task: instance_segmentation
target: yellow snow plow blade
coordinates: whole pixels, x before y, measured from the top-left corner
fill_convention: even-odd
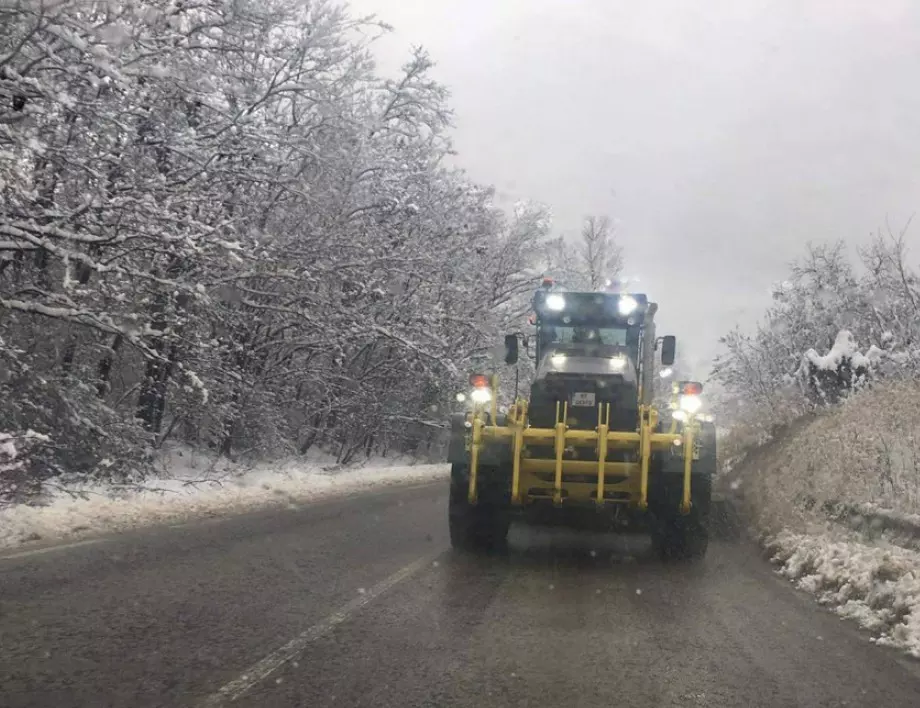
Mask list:
[[[555,425],[551,429],[527,426],[527,403],[519,400],[508,413],[506,426],[489,425],[482,410],[475,408],[470,417],[470,467],[468,501],[475,504],[478,497],[478,475],[483,448],[493,442],[510,442],[512,471],[511,486],[511,503],[518,506],[534,500],[550,498],[557,507],[566,501],[593,502],[600,506],[608,504],[629,504],[644,510],[648,507],[649,462],[653,451],[666,451],[680,445],[684,461],[681,512],[687,514],[690,509],[690,490],[693,450],[693,426],[686,426],[682,434],[657,432],[657,411],[650,406],[640,406],[637,431],[609,430],[610,404],[598,405],[597,426],[592,430],[572,429],[567,425],[568,405],[557,403]],[[539,457],[531,452],[534,447],[545,449],[552,446],[553,457]],[[611,452],[618,452],[619,460],[609,460]],[[583,454],[594,459],[578,459],[579,451]]]

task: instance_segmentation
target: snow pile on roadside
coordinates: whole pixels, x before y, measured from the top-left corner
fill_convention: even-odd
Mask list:
[[[0,548],[12,548],[31,541],[51,541],[68,540],[204,515],[213,515],[272,505],[286,505],[390,485],[429,481],[448,477],[448,465],[393,464],[404,460],[374,460],[363,467],[335,470],[315,461],[294,461],[245,469],[228,463],[212,464],[203,469],[187,455],[169,467],[168,476],[146,480],[136,485],[117,486],[73,482],[51,487],[40,505],[16,505],[0,510]]]
[[[766,547],[772,554],[772,562],[780,566],[780,573],[794,582],[798,587],[815,595],[820,603],[833,608],[840,616],[858,621],[861,626],[873,633],[873,642],[902,649],[920,659],[920,553],[901,548],[862,544],[843,534],[806,535],[784,531],[766,541]]]

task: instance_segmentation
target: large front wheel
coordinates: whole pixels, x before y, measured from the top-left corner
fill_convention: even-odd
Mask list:
[[[679,479],[675,476],[664,502],[656,504],[652,512],[652,539],[655,546],[664,559],[699,559],[705,556],[709,543],[709,513],[711,498],[711,477],[707,475],[698,475],[692,478],[691,489],[691,509],[687,515],[682,515],[678,508],[680,496]]]
[[[455,549],[478,551],[500,547],[505,543],[510,525],[510,512],[500,495],[493,493],[487,485],[481,485],[477,505],[470,504],[468,500],[468,471],[455,464],[452,469],[449,498],[448,518],[451,543]]]
[[[652,535],[653,543],[663,559],[678,560],[688,560],[701,559],[707,552],[709,541],[709,519],[697,511],[691,510],[689,514],[685,516],[678,513],[668,513],[660,515],[655,519]]]

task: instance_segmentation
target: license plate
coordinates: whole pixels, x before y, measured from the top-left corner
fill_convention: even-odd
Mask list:
[[[595,407],[595,393],[591,392],[577,392],[572,394],[572,406],[586,406]]]

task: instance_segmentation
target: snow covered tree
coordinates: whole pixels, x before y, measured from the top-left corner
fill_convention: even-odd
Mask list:
[[[835,403],[870,380],[916,376],[920,353],[917,308],[920,304],[920,289],[915,271],[908,265],[904,231],[896,235],[889,229],[859,253],[862,268],[854,269],[842,242],[823,245],[809,245],[804,256],[791,265],[789,277],[774,288],[773,304],[752,334],[736,329],[721,340],[725,351],[715,362],[713,377],[723,389],[723,396],[736,414],[739,406],[768,422],[768,426],[788,421],[815,406]]]
[[[548,241],[544,248],[545,272],[566,288],[572,290],[596,291],[604,289],[609,282],[615,282],[622,269],[622,250],[616,242],[613,221],[607,216],[589,216],[584,219],[578,242],[573,244],[570,239],[560,237]]]
[[[581,266],[584,272],[589,289],[594,291],[602,289],[618,275],[622,267],[621,250],[614,240],[614,227],[609,217],[604,216],[598,217],[590,216],[585,219],[581,233]]]
[[[877,350],[873,350],[867,355],[861,354],[851,332],[843,329],[836,338],[834,344],[826,355],[820,355],[813,349],[805,351],[800,372],[806,394],[812,402],[818,405],[832,405],[840,402],[852,392],[865,385],[870,374],[871,365]]]
[[[36,434],[22,474],[36,478],[67,472],[126,478],[145,470],[153,447],[170,437],[230,454],[278,454],[324,446],[343,460],[393,450],[423,450],[440,436],[444,413],[467,375],[507,331],[520,330],[530,293],[540,279],[539,253],[550,229],[544,209],[526,206],[507,216],[494,206],[492,193],[449,164],[451,115],[446,88],[431,78],[432,59],[418,48],[395,78],[377,76],[368,45],[386,27],[324,0],[216,0],[206,3],[118,0],[102,3],[21,1],[0,4],[0,419],[4,436]]]

